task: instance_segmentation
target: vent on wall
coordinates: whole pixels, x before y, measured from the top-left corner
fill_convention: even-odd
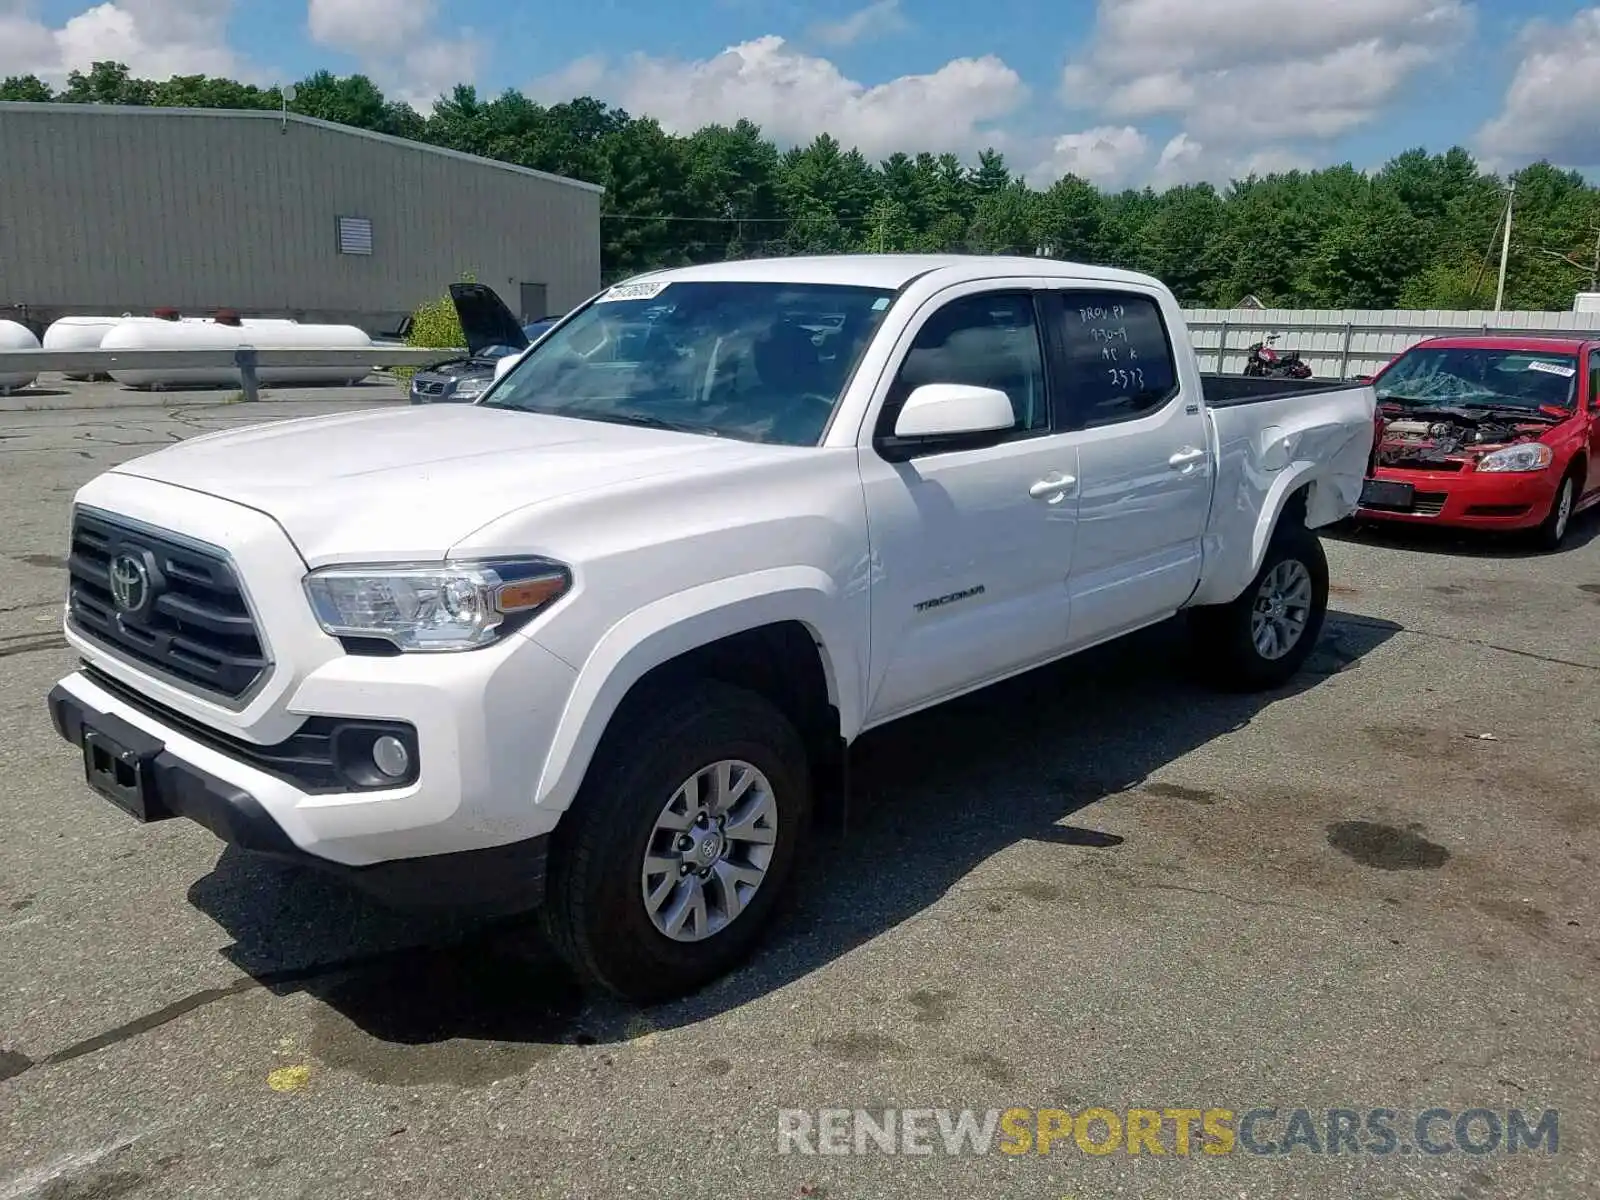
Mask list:
[[[373,238],[371,222],[368,218],[341,216],[337,218],[338,236],[338,249],[340,254],[369,255],[373,254]]]

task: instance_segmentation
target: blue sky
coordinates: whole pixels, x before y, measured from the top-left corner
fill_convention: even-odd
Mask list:
[[[0,74],[29,69],[57,77],[89,57],[120,57],[146,76],[201,70],[270,82],[322,68],[371,73],[385,89],[424,107],[439,88],[461,79],[490,94],[515,86],[548,101],[587,91],[680,130],[748,114],[784,143],[826,130],[878,157],[896,148],[973,153],[991,143],[1039,183],[1070,169],[1108,185],[1225,177],[1248,170],[1347,161],[1368,169],[1407,146],[1465,144],[1502,168],[1542,157],[1592,172],[1600,163],[1600,5],[1561,0],[913,0],[595,0],[567,7],[506,0],[231,0],[0,0]]]

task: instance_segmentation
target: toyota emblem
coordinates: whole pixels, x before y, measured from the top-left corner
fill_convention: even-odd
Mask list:
[[[112,598],[117,609],[125,613],[138,611],[144,607],[149,598],[151,587],[149,572],[141,559],[133,554],[122,552],[113,556],[109,564],[109,582]]]

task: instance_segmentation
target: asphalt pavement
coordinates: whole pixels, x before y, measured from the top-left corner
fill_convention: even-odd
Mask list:
[[[1190,680],[1172,630],[1156,629],[874,733],[855,750],[849,823],[819,835],[788,911],[749,967],[694,998],[643,1012],[580,994],[523,921],[480,923],[386,912],[322,879],[228,852],[204,829],[178,820],[141,828],[84,787],[76,754],[51,731],[43,696],[74,664],[59,631],[69,497],[110,464],[209,429],[392,400],[392,392],[337,389],[247,406],[213,395],[156,397],[149,408],[0,413],[0,659],[0,1141],[0,1200],[130,1197],[914,1197],[1409,1197],[1460,1200],[1592,1197],[1599,1181],[1600,903],[1600,519],[1580,517],[1570,548],[1549,557],[1454,538],[1340,533],[1328,537],[1335,609],[1318,655],[1296,683],[1271,696],[1217,696]],[[844,1136],[847,1154],[780,1152],[780,1123],[814,1120],[813,1150],[827,1146],[825,1110],[934,1110],[931,1155]],[[1157,1145],[1112,1145],[1103,1116],[1080,1138],[1073,1120],[1088,1110],[1227,1113],[1232,1153],[1178,1153],[1170,1115]],[[942,1146],[937,1110],[1015,1110],[985,1154]],[[1396,1112],[1393,1153],[1330,1138],[1331,1110]],[[1555,1112],[1560,1140],[1507,1150],[1512,1110],[1530,1125]],[[1434,1143],[1417,1145],[1415,1115],[1433,1107]],[[1038,1122],[1066,1132],[1040,1154]]]

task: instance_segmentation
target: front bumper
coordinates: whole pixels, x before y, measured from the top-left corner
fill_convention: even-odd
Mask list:
[[[282,804],[292,784],[232,759],[215,747],[175,729],[162,729],[152,717],[80,672],[61,682],[49,693],[48,706],[56,732],[83,752],[86,778],[119,808],[145,823],[185,816],[238,849],[305,866],[336,877],[386,903],[406,907],[445,907],[497,912],[522,911],[543,901],[548,834],[490,847],[351,865],[308,852],[292,839],[264,802]]]
[[[1407,509],[1359,506],[1356,514],[1360,519],[1483,529],[1518,530],[1535,527],[1548,515],[1562,474],[1553,467],[1537,472],[1456,472],[1378,468],[1372,479],[1411,485],[1414,489],[1413,504]]]

